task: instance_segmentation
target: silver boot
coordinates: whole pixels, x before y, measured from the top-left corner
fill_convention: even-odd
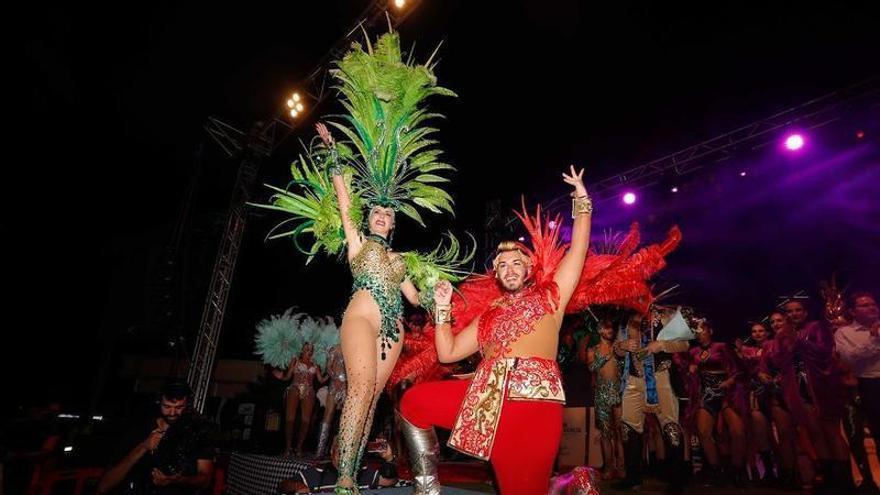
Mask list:
[[[441,495],[441,487],[438,477],[439,443],[434,428],[422,429],[417,427],[408,422],[402,415],[398,414],[401,433],[406,443],[414,479],[414,495]]]
[[[330,429],[330,424],[322,422],[320,426],[320,431],[318,445],[315,454],[315,459],[322,459],[326,456],[328,443],[329,439]]]

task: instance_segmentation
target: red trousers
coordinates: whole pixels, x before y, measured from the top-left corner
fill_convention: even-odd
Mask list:
[[[534,495],[547,493],[555,459],[559,447],[562,430],[562,404],[557,402],[527,401],[513,401],[505,399],[490,459],[499,487],[500,493],[504,495]],[[405,393],[400,405],[400,413],[407,421],[420,428],[438,427],[452,429],[470,381],[466,380],[446,380],[420,384],[413,387]]]

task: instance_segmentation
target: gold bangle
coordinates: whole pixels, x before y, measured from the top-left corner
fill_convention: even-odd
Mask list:
[[[593,210],[592,202],[589,196],[587,195],[572,199],[572,219],[576,218],[579,214],[591,214]]]
[[[435,305],[435,326],[439,327],[441,325],[445,323],[451,323],[452,317],[451,313],[452,309],[452,304],[446,304],[444,305]]]

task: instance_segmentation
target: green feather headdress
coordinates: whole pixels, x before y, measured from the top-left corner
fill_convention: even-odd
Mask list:
[[[274,193],[268,204],[250,204],[258,207],[283,211],[291,215],[269,232],[268,239],[290,236],[299,250],[308,256],[307,263],[321,250],[331,255],[341,255],[345,242],[339,209],[328,168],[342,168],[352,203],[348,215],[357,226],[363,222],[365,206],[388,206],[424,225],[419,208],[435,213],[453,212],[453,198],[438,185],[449,181],[439,173],[455,169],[440,159],[442,152],[431,137],[437,130],[428,123],[443,116],[424,109],[425,100],[432,95],[456,96],[453,92],[437,85],[431,57],[424,65],[402,60],[399,36],[393,32],[381,36],[373,46],[368,39],[366,49],[356,42],[330,73],[336,80],[345,112],[328,122],[346,137],[329,149],[322,144],[306,147],[306,152],[291,165],[293,179],[285,189],[267,185]],[[301,234],[311,234],[315,240],[309,245],[304,245]]]
[[[352,149],[340,148],[340,158],[356,170],[355,180],[357,192],[367,204],[389,206],[424,225],[416,206],[435,213],[453,212],[451,195],[436,185],[449,181],[436,172],[455,169],[440,160],[441,151],[430,136],[438,131],[427,123],[443,115],[428,112],[422,105],[432,95],[455,96],[454,92],[438,86],[431,59],[423,65],[402,60],[399,35],[393,32],[381,36],[373,47],[368,40],[366,50],[357,42],[330,73],[337,80],[343,106],[347,112],[329,123],[344,134]]]

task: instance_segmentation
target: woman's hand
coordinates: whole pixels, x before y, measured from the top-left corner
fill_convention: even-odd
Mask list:
[[[329,147],[336,143],[333,138],[325,124],[321,123],[315,124],[315,126],[318,133],[325,145]]]

